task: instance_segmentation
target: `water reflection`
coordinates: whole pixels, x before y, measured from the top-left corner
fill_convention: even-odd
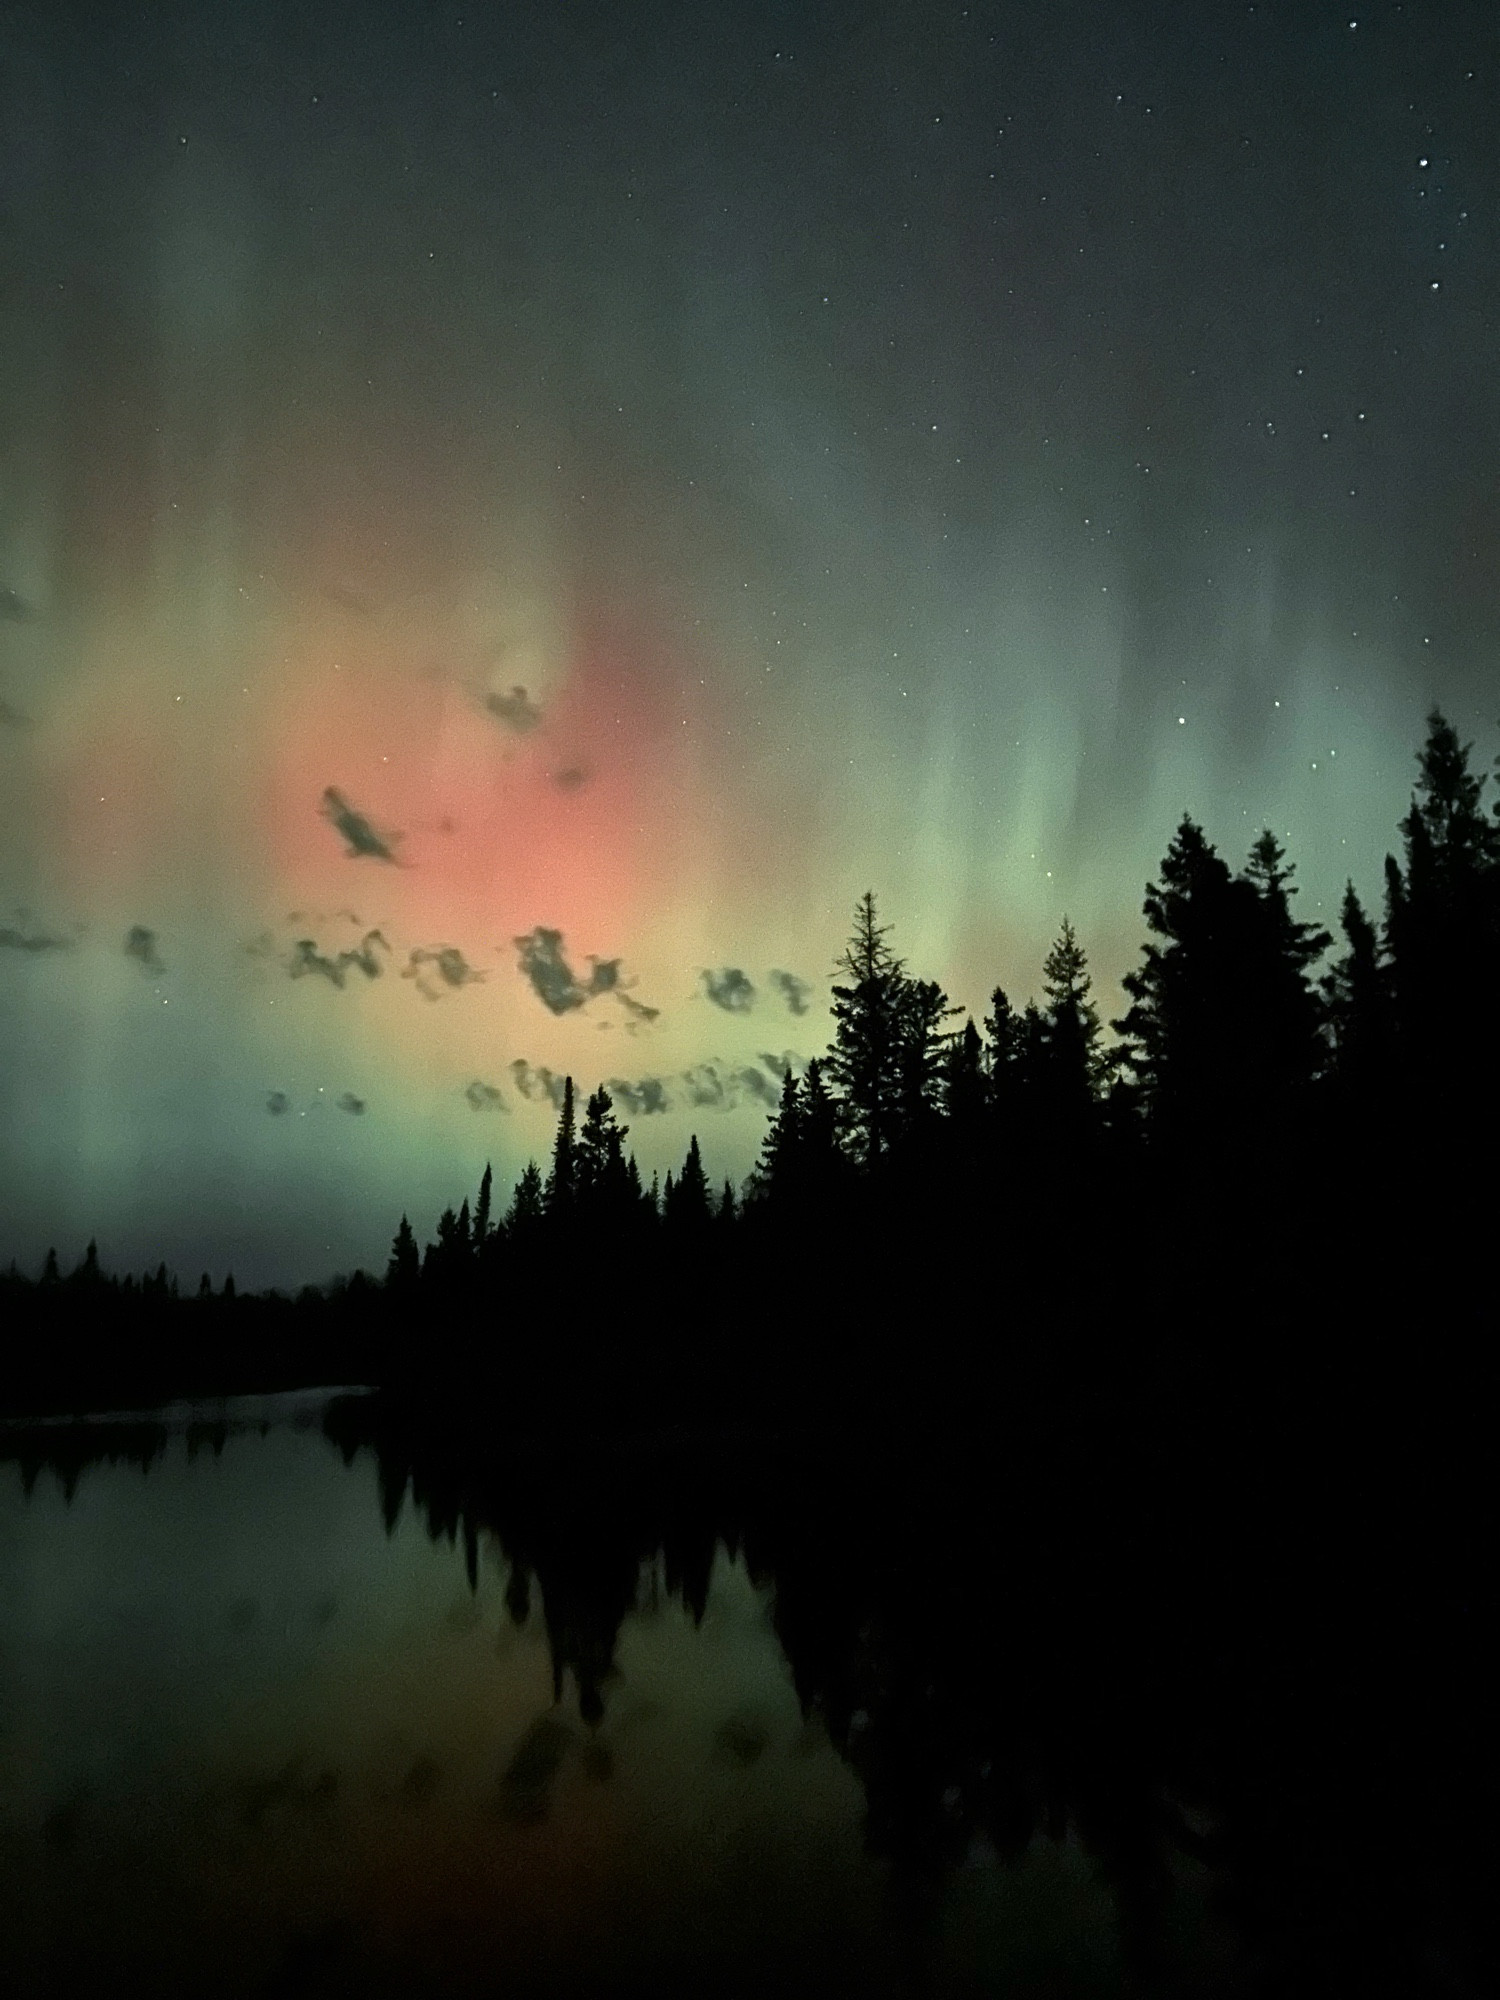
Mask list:
[[[1472,1596],[1421,1586],[1378,1519],[1366,1544],[1309,1507],[1231,1506],[1235,1480],[1199,1481],[1196,1511],[1161,1504],[1183,1464],[1131,1476],[1105,1451],[959,1455],[940,1446],[700,1439],[502,1445],[360,1397],[7,1434],[0,1476],[0,1985],[18,1993],[67,1993],[132,1976],[159,1992],[454,1993],[1251,1994],[1486,1990],[1494,1949],[1474,1919],[1494,1856],[1487,1680]]]

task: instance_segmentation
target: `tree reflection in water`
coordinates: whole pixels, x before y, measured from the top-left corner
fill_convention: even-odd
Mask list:
[[[516,1829],[542,1822],[563,1766],[609,1781],[622,1628],[665,1596],[702,1625],[721,1551],[740,1562],[763,1594],[804,1715],[857,1774],[865,1799],[865,1839],[908,1956],[889,1990],[1034,1994],[1462,1994],[1493,1990],[1500,1969],[1487,1917],[1494,1862],[1495,1749],[1488,1714],[1496,1661],[1484,1607],[1488,1538],[1478,1472],[1423,1461],[1421,1477],[1392,1478],[1387,1439],[1344,1440],[1336,1453],[1250,1425],[1142,1430],[1115,1410],[979,1441],[954,1435],[496,1438],[486,1419],[376,1396],[331,1402],[322,1426],[348,1466],[373,1460],[388,1533],[409,1504],[476,1586],[491,1560],[505,1571],[505,1613],[518,1628],[541,1609],[557,1706],[528,1725],[501,1770],[493,1810]],[[104,1458],[155,1464],[168,1434],[150,1423],[14,1433],[0,1444],[30,1488],[46,1465],[72,1493],[84,1468]],[[264,1819],[310,1802],[330,1774],[308,1763],[267,1778],[243,1805]],[[720,1721],[712,1752],[727,1772],[753,1772],[768,1741],[754,1714]],[[418,1756],[397,1789],[415,1811],[444,1780]],[[733,1984],[699,1937],[683,1985]],[[229,1433],[223,1420],[188,1426],[189,1452],[221,1454]],[[297,1975],[306,1991],[345,1990],[311,1963]]]

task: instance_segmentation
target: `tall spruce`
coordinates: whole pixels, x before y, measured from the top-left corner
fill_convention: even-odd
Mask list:
[[[1091,980],[1086,954],[1067,915],[1063,917],[1059,935],[1042,963],[1046,1005],[1042,1008],[1036,1079],[1044,1099],[1047,1116],[1075,1129],[1085,1120],[1100,1091],[1106,1070],[1101,1045],[1102,1025],[1091,999]]]
[[[420,1260],[416,1239],[407,1216],[403,1214],[393,1241],[386,1272],[386,1285],[391,1291],[407,1296],[415,1291],[420,1275]]]
[[[560,1221],[571,1215],[575,1191],[577,1163],[576,1156],[574,1081],[570,1075],[565,1078],[563,1096],[554,1143],[551,1167],[546,1185],[545,1206],[549,1220]]]
[[[878,924],[874,893],[867,891],[856,906],[853,933],[834,969],[845,976],[832,987],[834,1038],[827,1060],[827,1072],[837,1091],[843,1132],[853,1160],[868,1169],[888,1153],[898,1127],[906,982],[903,962],[894,955],[886,941],[890,927]]]
[[[1183,817],[1159,869],[1159,879],[1148,884],[1143,908],[1151,937],[1143,948],[1142,963],[1121,982],[1132,1004],[1115,1026],[1125,1041],[1126,1059],[1137,1083],[1151,1131],[1169,1142],[1222,1125],[1226,1085],[1223,1034],[1238,1005],[1233,986],[1239,955],[1231,942],[1237,926],[1236,898],[1229,869],[1195,821]]]
[[[1461,993],[1491,993],[1500,970],[1500,835],[1483,808],[1484,777],[1470,772],[1471,745],[1463,744],[1441,710],[1433,709],[1418,760],[1419,774],[1407,815],[1402,819],[1403,862],[1388,858],[1384,941],[1389,959],[1397,1041],[1413,1112],[1422,1124],[1456,1115],[1459,1100],[1494,1096],[1481,1011],[1457,1003]]]
[[[1377,930],[1350,881],[1346,885],[1340,911],[1340,924],[1346,947],[1320,981],[1335,1084],[1346,1107],[1365,1107],[1390,1084],[1393,1052],[1393,1027],[1388,969]]]
[[[664,1202],[664,1217],[668,1224],[684,1234],[699,1234],[712,1219],[712,1205],[697,1136],[692,1134],[681,1170],[675,1179],[669,1174]]]
[[[1254,1059],[1268,1105],[1275,1104],[1283,1115],[1304,1095],[1325,1064],[1324,1016],[1319,994],[1311,978],[1312,969],[1333,941],[1321,925],[1294,917],[1290,900],[1298,893],[1292,878],[1295,872],[1274,832],[1265,828],[1253,844],[1242,876],[1254,892],[1263,936],[1252,965],[1246,968],[1253,1030],[1259,1044]]]
[[[529,1159],[517,1182],[505,1220],[507,1236],[519,1243],[525,1243],[534,1238],[546,1215],[546,1195],[540,1170],[534,1160]]]

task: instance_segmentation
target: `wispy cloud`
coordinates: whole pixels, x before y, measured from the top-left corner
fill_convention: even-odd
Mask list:
[[[351,971],[358,971],[368,979],[378,978],[384,970],[379,953],[390,949],[380,930],[370,930],[357,947],[326,955],[319,950],[315,940],[306,937],[295,942],[287,966],[289,977],[298,978],[313,974],[324,977],[337,988],[343,989]]]
[[[501,1088],[476,1078],[466,1086],[463,1095],[472,1110],[476,1112],[493,1111],[502,1111],[506,1109]]]
[[[517,1090],[521,1096],[529,1101],[550,1101],[555,1108],[561,1107],[565,1089],[565,1079],[544,1066],[534,1066],[517,1057],[509,1066]]]
[[[710,1060],[696,1065],[682,1073],[680,1081],[686,1103],[690,1108],[727,1111],[737,1108],[747,1097],[762,1104],[775,1104],[778,1094],[764,1072],[752,1066],[741,1066]]]
[[[642,1117],[664,1113],[671,1107],[666,1080],[656,1076],[648,1076],[634,1081],[611,1077],[605,1086],[612,1098],[634,1117]]]
[[[736,1081],[744,1094],[768,1106],[773,1107],[779,1102],[779,1092],[764,1072],[752,1066],[746,1066],[736,1071]]]
[[[508,692],[492,691],[484,696],[484,708],[515,733],[526,733],[536,728],[542,721],[542,711],[532,700],[524,686],[516,684]]]
[[[461,951],[454,947],[443,946],[431,948],[417,948],[410,951],[408,963],[401,976],[415,981],[419,990],[430,1000],[441,999],[445,990],[457,990],[468,984],[482,981],[485,975],[467,962]]]
[[[353,806],[337,788],[330,786],[323,792],[320,811],[346,842],[346,851],[349,858],[370,857],[395,865],[397,858],[394,848],[401,835],[395,833],[383,834],[378,831],[368,817]]]
[[[728,1094],[725,1077],[715,1062],[703,1062],[682,1073],[681,1084],[688,1104],[694,1108],[727,1109]]]
[[[773,1075],[780,1080],[784,1080],[787,1074],[800,1074],[805,1067],[804,1059],[792,1051],[785,1051],[778,1055],[773,1052],[760,1052],[757,1059]]]
[[[748,976],[740,967],[725,967],[703,970],[701,980],[707,998],[716,1006],[727,1012],[746,1013],[753,1007],[756,997],[756,988]]]
[[[573,792],[585,786],[589,780],[589,771],[580,765],[568,765],[550,774],[553,785],[559,790],[565,792]]]
[[[21,731],[32,727],[32,719],[3,699],[0,699],[0,727]]]
[[[0,949],[11,950],[33,954],[73,949],[73,940],[46,933],[26,932],[11,926],[0,926]]]
[[[812,985],[791,972],[774,968],[770,975],[770,981],[781,993],[789,1012],[797,1017],[807,1014]]]
[[[122,947],[126,956],[138,962],[148,973],[157,974],[164,972],[165,968],[158,951],[158,937],[155,931],[143,925],[133,925],[127,933]]]

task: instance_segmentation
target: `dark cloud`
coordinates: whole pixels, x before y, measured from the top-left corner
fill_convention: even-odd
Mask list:
[[[727,1111],[736,1108],[748,1098],[762,1105],[774,1105],[778,1100],[779,1092],[763,1071],[753,1066],[734,1066],[715,1060],[708,1060],[684,1071],[680,1078],[680,1085],[687,1104],[690,1108]]]
[[[370,930],[357,948],[342,950],[330,955],[320,953],[314,939],[306,938],[298,940],[287,963],[289,977],[297,978],[315,973],[326,978],[336,987],[343,989],[350,971],[358,970],[368,979],[380,977],[384,969],[377,952],[390,949],[380,930]]]
[[[625,991],[620,990],[614,995],[632,1018],[631,1025],[638,1023],[649,1024],[659,1018],[661,1010],[641,1002]]]
[[[770,1052],[759,1052],[758,1061],[778,1079],[784,1080],[787,1074],[800,1074],[805,1066],[803,1059],[793,1051],[785,1051],[780,1055]]]
[[[632,1116],[643,1117],[666,1112],[671,1107],[665,1081],[659,1077],[649,1076],[633,1082],[618,1078],[610,1078],[605,1086],[612,1098]]]
[[[563,934],[559,931],[539,926],[533,932],[512,939],[518,953],[519,968],[549,1011],[559,1015],[580,1008],[589,997],[563,955]]]
[[[124,940],[123,949],[126,956],[135,960],[149,973],[160,973],[166,970],[157,949],[157,934],[151,929],[142,925],[134,925],[129,929]]]
[[[323,792],[320,810],[345,840],[349,858],[371,857],[393,864],[397,862],[393,844],[401,837],[397,834],[382,835],[365,815],[357,810],[336,788],[329,786]]]
[[[557,789],[566,792],[572,792],[580,789],[588,783],[589,773],[583,766],[570,765],[551,774],[551,781]]]
[[[345,1092],[336,1099],[337,1108],[353,1116],[362,1116],[367,1108],[366,1101],[350,1092]]]
[[[517,1089],[521,1096],[529,1101],[549,1100],[556,1109],[562,1105],[566,1080],[545,1067],[534,1067],[519,1057],[511,1062],[510,1069]]]
[[[57,950],[67,950],[73,947],[72,940],[44,933],[27,933],[10,926],[0,926],[0,949],[12,950],[36,954]]]
[[[278,1090],[267,1093],[266,1102],[266,1109],[271,1116],[280,1116],[285,1114],[289,1108],[290,1101],[287,1093]]]
[[[689,1105],[695,1108],[724,1109],[732,1102],[728,1082],[716,1062],[703,1062],[682,1073],[681,1082]]]
[[[456,947],[413,948],[401,977],[415,980],[420,991],[432,1001],[441,998],[444,990],[457,990],[467,984],[482,981],[485,975],[468,963]]]
[[[736,1072],[736,1081],[745,1094],[764,1104],[774,1107],[779,1101],[779,1092],[764,1072],[752,1066],[748,1066]]]
[[[463,1093],[466,1101],[474,1112],[502,1110],[506,1109],[500,1088],[476,1078],[468,1084]]]
[[[620,989],[620,959],[601,960],[590,956],[590,972],[586,981],[579,978],[565,958],[561,931],[539,926],[530,933],[514,938],[520,969],[550,1012],[560,1015],[581,1008],[589,999]]]
[[[781,993],[789,1012],[797,1016],[805,1015],[808,1010],[809,996],[812,990],[810,983],[790,972],[775,968],[770,975],[771,982]]]
[[[29,729],[32,725],[31,718],[0,698],[0,727],[9,728],[19,731]]]
[[[589,997],[604,993],[614,992],[620,987],[621,975],[621,962],[619,958],[601,960],[590,955],[591,971],[587,989]]]
[[[507,692],[491,691],[485,695],[484,704],[487,711],[516,733],[526,733],[536,728],[542,720],[542,711],[531,699],[525,687],[517,683]]]
[[[12,587],[0,587],[0,622],[26,622],[34,615],[32,609]]]
[[[754,1005],[756,994],[755,986],[746,973],[737,966],[703,970],[701,978],[707,998],[716,1006],[727,1012],[736,1013],[748,1012]]]

